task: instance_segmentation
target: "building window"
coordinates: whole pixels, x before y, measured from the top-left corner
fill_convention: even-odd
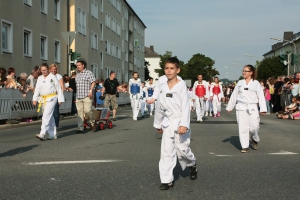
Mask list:
[[[108,28],[112,27],[111,26],[111,18],[109,14],[107,12],[105,18],[105,23]]]
[[[98,5],[94,0],[92,1],[91,2],[91,13],[92,17],[95,17],[93,18],[98,19]]]
[[[98,65],[94,63],[91,65],[91,67],[92,71],[96,79],[98,78]]]
[[[32,31],[28,29],[24,29],[24,37],[23,35],[24,39],[23,37],[24,45],[24,56],[32,56]]]
[[[41,36],[41,42],[40,47],[41,59],[43,60],[47,60],[48,46],[48,41],[46,36]]]
[[[100,40],[103,41],[103,23],[100,23]]]
[[[98,34],[92,31],[91,32],[91,48],[97,50],[98,50]]]
[[[128,22],[128,11],[125,7],[125,18]]]
[[[125,51],[125,61],[128,62],[128,53],[129,52]]]
[[[78,8],[77,17],[77,26],[78,32],[84,35],[86,35],[86,15],[85,11],[81,10],[83,9]]]
[[[13,27],[12,23],[5,21],[2,20],[1,27],[1,32],[2,48],[2,52],[12,53],[13,51]]]
[[[110,55],[111,53],[110,54],[111,50],[110,52],[111,46],[110,41],[107,40],[105,43],[106,47],[106,54]]]
[[[103,52],[101,50],[100,55],[100,69],[104,70],[103,69]]]
[[[32,6],[32,1],[30,0],[23,0],[23,3],[29,6]]]
[[[128,33],[126,29],[125,32],[125,40],[128,41]]]
[[[41,8],[39,9],[41,9],[41,13],[47,14],[47,8],[48,10],[47,3],[49,1],[45,0],[40,0],[40,4]]]
[[[60,63],[60,51],[61,53],[60,41],[56,40],[55,39],[54,49],[55,53],[54,51],[54,58],[56,63]]]
[[[121,70],[118,69],[116,74],[118,81],[121,81],[121,77],[122,75]]]
[[[54,3],[54,17],[56,20],[60,20],[60,0],[55,0]]]
[[[100,5],[100,10],[103,14],[103,0],[100,0],[99,7]]]

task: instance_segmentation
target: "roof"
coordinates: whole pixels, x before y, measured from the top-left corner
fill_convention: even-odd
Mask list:
[[[147,28],[145,24],[143,22],[135,12],[126,0],[124,0],[125,4],[127,5],[137,18],[138,18],[145,28]]]
[[[160,56],[157,52],[153,51],[148,47],[145,46],[145,58],[160,58]]]

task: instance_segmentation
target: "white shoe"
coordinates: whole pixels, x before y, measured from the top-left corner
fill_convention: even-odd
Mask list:
[[[212,116],[212,113],[210,112],[209,116],[213,117]]]
[[[203,122],[203,119],[201,117],[199,121],[202,122]]]
[[[137,118],[133,118],[133,121],[137,121]]]
[[[205,116],[208,116],[208,113],[207,110]]]
[[[151,111],[150,116],[152,116],[153,115]]]

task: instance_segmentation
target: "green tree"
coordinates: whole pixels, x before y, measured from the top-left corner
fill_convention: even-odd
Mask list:
[[[215,61],[210,58],[205,56],[205,55],[199,53],[194,55],[193,56],[185,65],[184,68],[184,77],[182,78],[187,79],[191,79],[192,81],[193,82],[197,80],[197,76],[198,74],[202,74],[204,80],[208,80],[212,77],[213,77],[220,74],[219,73],[213,66],[215,63]]]
[[[148,80],[150,77],[150,72],[148,68],[149,65],[150,67],[150,63],[148,61],[144,60],[144,64],[145,76],[145,80]]]
[[[160,64],[160,69],[155,69],[155,72],[158,73],[159,77],[160,76],[164,75],[164,64],[167,59],[171,57],[172,57],[172,52],[168,51],[165,51],[167,52],[163,55],[160,55],[160,59],[159,66]]]
[[[258,66],[257,69],[257,79],[260,80],[265,80],[269,78],[270,77],[278,77],[278,76],[286,74],[286,66],[281,63],[280,62],[280,58],[278,57],[275,57],[271,58],[267,58],[261,61]]]

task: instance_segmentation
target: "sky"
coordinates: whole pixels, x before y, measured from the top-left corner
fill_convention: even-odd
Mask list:
[[[241,70],[246,64],[250,64],[254,65],[256,60],[262,60],[264,54],[271,50],[271,46],[279,41],[269,39],[275,37],[282,39],[284,31],[300,32],[300,0],[196,0],[126,0],[146,26],[145,35],[145,46],[153,45],[156,52],[162,55],[167,51],[171,51],[173,56],[176,56],[186,64],[193,55],[199,53],[211,58],[216,62],[214,66],[220,73],[219,78],[227,78],[231,80],[238,79],[241,75]],[[252,56],[245,56],[245,53]]]

